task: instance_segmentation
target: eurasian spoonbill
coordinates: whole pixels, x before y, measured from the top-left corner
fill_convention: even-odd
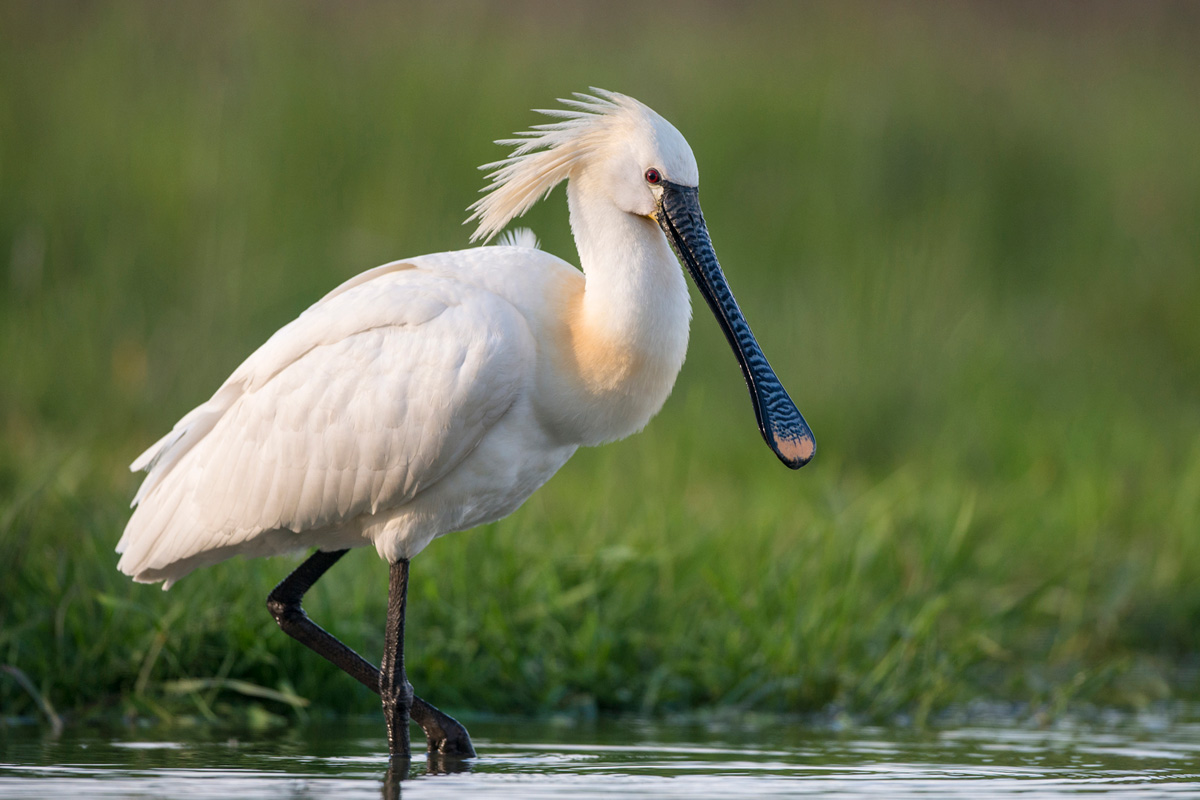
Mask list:
[[[164,581],[164,590],[189,572],[236,555],[265,556],[316,547],[316,551],[269,594],[268,607],[283,630],[381,694],[393,760],[409,757],[409,714],[426,733],[430,753],[473,756],[469,735],[459,723],[413,695],[403,667],[404,620],[409,561],[438,536],[499,519],[513,512],[581,447],[611,442],[641,430],[665,402],[685,358],[691,312],[688,290],[672,250],[697,284],[738,357],[764,441],[788,467],[800,468],[815,454],[813,434],[767,362],[732,296],[714,253],[698,201],[698,167],[687,141],[667,120],[631,97],[595,89],[544,113],[555,120],[498,143],[515,148],[507,158],[488,166],[490,183],[467,220],[479,223],[471,241],[489,240],[564,179],[581,270],[541,250],[526,232],[509,238],[505,244],[408,258],[369,270],[339,285],[279,331],[237,368],[211,399],[186,415],[131,465],[148,473],[133,502],[136,508],[117,547],[120,570],[141,582]],[[303,595],[348,549],[371,544],[391,566],[383,669],[376,668],[310,620],[300,606]]]

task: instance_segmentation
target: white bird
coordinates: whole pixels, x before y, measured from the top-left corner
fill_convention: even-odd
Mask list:
[[[687,287],[672,249],[695,280],[733,347],[748,383],[762,436],[785,464],[795,469],[810,461],[816,448],[811,432],[768,364],[733,299],[711,246],[697,199],[698,167],[687,141],[667,120],[631,97],[595,89],[544,113],[555,120],[498,143],[515,147],[507,159],[488,165],[490,184],[468,220],[479,222],[471,241],[490,239],[564,179],[581,269],[536,248],[532,235],[518,234],[502,244],[404,259],[369,270],[340,285],[279,331],[237,368],[211,399],[188,414],[131,465],[148,473],[134,500],[135,510],[118,545],[119,569],[140,582],[163,581],[163,589],[193,570],[237,555],[266,556],[316,547],[317,552],[273,590],[267,604],[282,628],[382,695],[392,758],[409,757],[408,716],[421,723],[433,753],[474,754],[463,726],[412,695],[403,670],[403,619],[409,561],[438,536],[500,519],[514,511],[579,448],[618,440],[642,429],[666,401],[685,357],[691,312]],[[303,593],[349,548],[368,545],[391,565],[389,614],[382,674],[308,619],[299,605]]]

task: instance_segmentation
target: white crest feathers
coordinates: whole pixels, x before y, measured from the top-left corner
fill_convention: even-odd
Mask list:
[[[648,110],[638,100],[591,86],[593,94],[573,93],[573,99],[558,99],[566,108],[534,110],[559,121],[531,126],[531,130],[517,133],[514,138],[496,140],[497,144],[515,148],[507,158],[481,166],[480,170],[491,170],[487,177],[491,182],[484,188],[485,196],[469,207],[471,213],[466,222],[479,221],[471,239],[488,241],[514,219],[522,215],[539,200],[545,197],[557,184],[570,177],[574,168],[602,145],[613,127]]]

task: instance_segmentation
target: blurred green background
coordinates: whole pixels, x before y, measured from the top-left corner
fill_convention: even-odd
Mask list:
[[[632,94],[661,112],[687,136],[701,165],[703,206],[729,278],[769,357],[817,433],[821,452],[800,474],[783,469],[760,441],[736,362],[701,304],[688,361],[664,412],[639,437],[580,454],[509,520],[437,541],[413,563],[408,671],[418,693],[451,710],[493,713],[850,712],[878,719],[917,719],[983,699],[1051,713],[1085,703],[1127,708],[1199,695],[1200,610],[1200,14],[1194,4],[242,3],[0,3],[0,11],[0,665],[0,719],[37,718],[37,698],[73,719],[110,716],[259,721],[376,708],[376,697],[279,632],[263,599],[295,560],[231,561],[191,575],[167,594],[116,573],[114,553],[138,479],[126,467],[275,330],[344,278],[391,259],[466,246],[465,209],[484,182],[475,167],[503,154],[491,141],[537,121],[529,109],[593,85]],[[381,652],[387,572],[372,551],[353,552],[305,600],[312,616],[373,659]],[[561,189],[525,218],[548,250],[575,260]]]

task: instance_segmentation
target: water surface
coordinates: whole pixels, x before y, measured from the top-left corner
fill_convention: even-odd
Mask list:
[[[69,730],[56,739],[33,727],[0,728],[0,797],[201,798],[378,798],[383,797],[560,798],[663,797],[716,798],[820,796],[834,798],[1050,798],[1083,796],[1146,798],[1200,796],[1200,724],[1175,722],[1074,725],[1044,729],[1023,725],[986,725],[920,733],[861,727],[840,731],[781,721],[729,724],[672,724],[612,721],[584,725],[474,721],[469,725],[481,756],[466,762],[440,765],[418,756],[402,784],[389,784],[380,720],[332,724],[311,723],[298,730],[232,734],[211,729],[127,729],[112,731]]]

